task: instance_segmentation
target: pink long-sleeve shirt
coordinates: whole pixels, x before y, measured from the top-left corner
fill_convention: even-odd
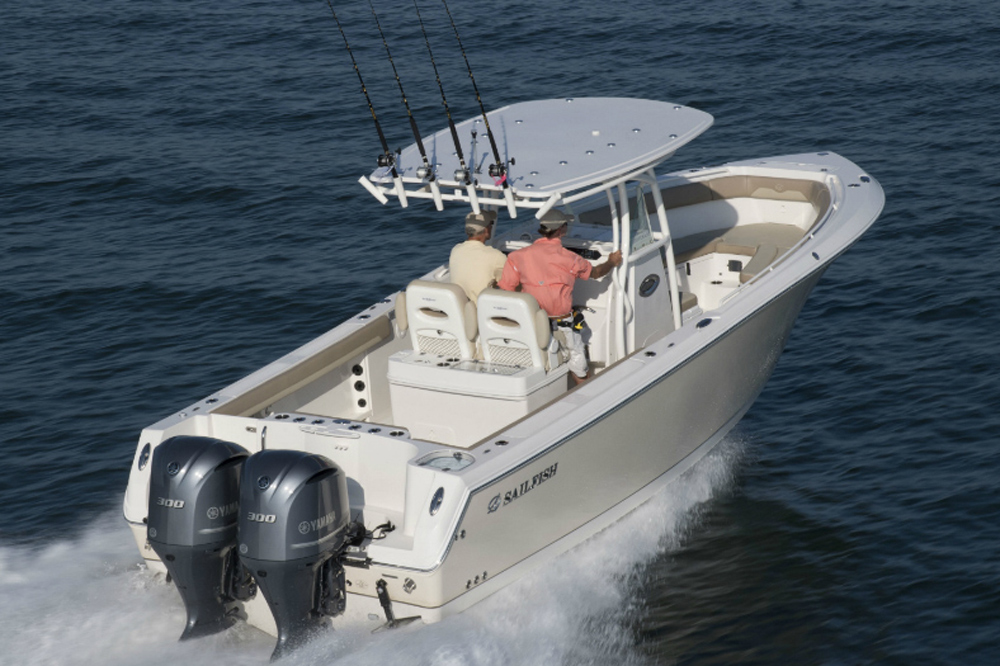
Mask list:
[[[508,256],[499,284],[500,288],[513,292],[520,283],[523,291],[533,296],[550,317],[560,317],[569,314],[572,308],[572,293],[576,279],[589,279],[593,266],[578,255],[564,248],[559,238],[540,238],[528,247],[515,251]]]

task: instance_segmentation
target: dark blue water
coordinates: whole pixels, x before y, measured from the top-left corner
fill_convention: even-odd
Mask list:
[[[806,305],[771,382],[729,442],[680,482],[598,538],[467,613],[419,631],[375,636],[349,628],[294,658],[294,663],[537,664],[992,664],[1000,653],[1000,360],[996,295],[1000,279],[1000,5],[962,0],[838,4],[779,0],[498,3],[470,0],[452,5],[486,107],[555,96],[637,96],[689,104],[714,114],[717,126],[674,158],[676,168],[819,149],[838,151],[869,170],[884,186],[888,202],[881,220],[829,270]],[[366,104],[328,8],[323,2],[64,1],[7,3],[0,24],[0,640],[1,664],[264,664],[272,641],[247,628],[182,646],[174,642],[184,618],[176,592],[144,574],[119,511],[139,429],[262,366],[447,258],[463,211],[436,214],[430,206],[381,207],[356,182],[380,150]],[[388,0],[378,7],[408,98],[424,134],[446,124],[411,2]],[[405,112],[366,3],[336,3],[391,146],[411,143]],[[462,119],[479,111],[449,26],[436,0],[421,3],[453,115]]]

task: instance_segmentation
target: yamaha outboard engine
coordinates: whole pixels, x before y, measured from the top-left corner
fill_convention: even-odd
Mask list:
[[[270,608],[277,626],[278,638],[272,661],[304,643],[320,630],[329,626],[323,617],[341,614],[345,607],[344,571],[339,559],[352,537],[349,522],[349,506],[346,476],[340,468],[323,456],[290,450],[265,450],[252,455],[244,466],[241,487],[239,530],[239,557],[252,573]]]
[[[147,535],[150,545],[162,561],[180,593],[187,612],[187,624],[179,640],[184,640],[223,631],[232,624],[238,611],[236,601],[249,599],[255,592],[253,582],[235,557],[239,509],[239,481],[243,466],[249,455],[245,449],[233,443],[207,437],[177,436],[163,441],[154,451],[152,460]]]

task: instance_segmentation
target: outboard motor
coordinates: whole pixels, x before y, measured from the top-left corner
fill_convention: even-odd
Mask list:
[[[176,436],[163,441],[154,451],[152,460],[147,535],[150,545],[162,561],[180,593],[187,612],[187,624],[179,640],[184,640],[223,631],[234,622],[238,610],[236,600],[248,600],[255,592],[254,583],[236,557],[240,475],[249,453],[236,444],[208,437]]]
[[[271,610],[277,626],[278,638],[272,660],[303,644],[320,630],[329,626],[324,616],[332,617],[344,611],[346,600],[344,577],[340,557],[353,537],[349,522],[349,505],[346,476],[340,468],[323,456],[290,450],[265,450],[252,455],[244,465],[241,486],[239,529],[239,557],[251,571]]]

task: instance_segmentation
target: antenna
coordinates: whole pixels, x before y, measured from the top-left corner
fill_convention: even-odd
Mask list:
[[[456,181],[466,186],[473,212],[477,214],[481,213],[473,179],[465,161],[460,139],[446,99],[445,92],[438,71],[429,40],[420,12],[417,0],[413,0],[416,12],[441,95],[449,126],[461,168],[455,172],[454,177]]]
[[[505,199],[507,203],[508,212],[512,218],[516,218],[516,207],[507,177],[507,171],[505,163],[501,160],[495,139],[491,129],[487,115],[467,57],[458,32],[457,27],[451,14],[446,0],[442,0],[452,26],[470,76],[485,125],[494,157],[494,163],[489,168],[489,174],[494,180],[494,185],[502,185]],[[476,155],[472,155],[473,163]]]
[[[407,112],[411,128],[423,162],[423,167],[417,171],[417,176],[429,182],[433,195],[436,208],[440,211],[443,210],[443,204],[438,186],[435,180],[434,170],[428,159],[415,119],[412,113],[399,76],[372,0],[369,0],[369,4],[395,77]]]
[[[343,28],[330,1],[326,0],[342,36],[365,97],[367,101],[383,151],[377,160],[378,167],[390,169],[399,199],[402,207],[407,207],[407,201],[402,181],[396,168],[394,155],[389,147],[379,122],[371,100]],[[365,188],[384,204],[388,202],[386,198],[371,182],[367,177],[363,176],[359,180]]]

